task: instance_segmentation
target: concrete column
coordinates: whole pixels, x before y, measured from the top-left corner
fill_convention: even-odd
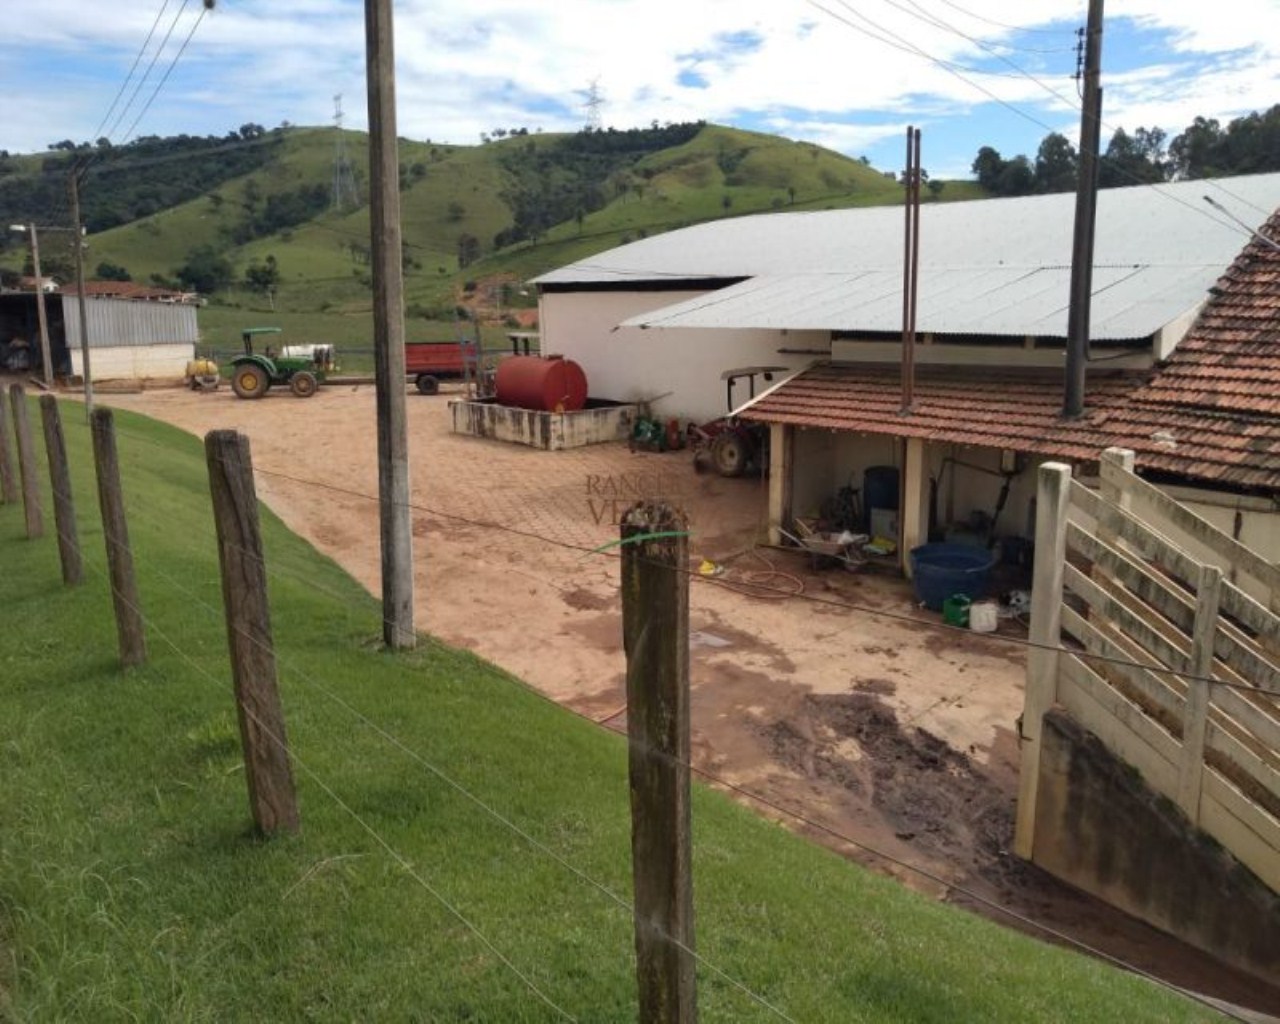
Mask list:
[[[782,541],[781,529],[788,528],[793,515],[793,485],[795,430],[793,426],[781,424],[770,424],[769,502],[768,512],[769,526],[769,544],[780,545]]]
[[[901,545],[900,556],[904,571],[910,576],[910,550],[928,540],[928,518],[925,458],[926,444],[922,438],[906,438],[903,478],[903,498],[901,503],[900,522]]]

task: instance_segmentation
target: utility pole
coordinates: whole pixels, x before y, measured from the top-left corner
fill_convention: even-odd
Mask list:
[[[44,383],[49,387],[53,386],[53,370],[42,274],[39,253],[38,231],[35,223],[30,223],[27,228],[31,242],[33,269],[36,286],[36,299]]]
[[[75,257],[76,283],[79,319],[79,328],[84,396],[87,418],[93,414],[93,395],[87,320],[87,306],[85,294],[85,280],[83,259],[84,235],[80,212],[79,191],[79,169],[78,164],[71,172],[69,184],[72,218],[73,246]]]
[[[921,130],[908,125],[906,145],[906,169],[904,173],[905,201],[904,263],[901,407],[901,415],[909,415],[912,411],[914,399],[919,230],[921,170],[920,166],[921,146]]]
[[[1063,412],[1064,417],[1077,418],[1084,413],[1085,378],[1089,347],[1091,297],[1102,93],[1100,85],[1100,73],[1103,24],[1103,0],[1090,0],[1084,43],[1084,81],[1076,200],[1066,350],[1066,375]]]
[[[395,95],[393,19],[391,0],[365,0],[370,169],[370,215],[375,337],[374,341],[379,479],[383,627],[384,643],[395,650],[415,647],[412,540],[405,398],[405,369],[402,250]]]

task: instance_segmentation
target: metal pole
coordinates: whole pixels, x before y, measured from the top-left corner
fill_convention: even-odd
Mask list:
[[[905,188],[903,307],[901,374],[902,399],[900,412],[905,415],[910,413],[914,400],[916,288],[917,282],[916,247],[918,243],[920,130],[909,125],[907,129]]]
[[[93,395],[87,320],[87,305],[85,295],[85,286],[83,256],[83,230],[80,218],[78,168],[73,168],[70,178],[70,193],[73,227],[73,244],[75,256],[76,280],[79,321],[79,328],[84,396],[87,417],[91,416],[93,409]]]
[[[375,344],[383,618],[384,643],[393,649],[412,648],[417,640],[414,632],[412,536],[405,399],[405,341],[394,61],[392,0],[365,0],[370,163],[370,214],[374,299]]]
[[[1089,340],[1094,227],[1096,218],[1097,172],[1101,114],[1100,68],[1103,27],[1103,0],[1090,0],[1086,31],[1080,156],[1078,169],[1066,351],[1066,374],[1063,415],[1072,419],[1084,413],[1085,379]]]
[[[36,297],[44,383],[49,387],[53,387],[54,380],[42,273],[40,262],[37,226],[32,222],[28,227],[31,242],[33,266],[36,285]]]

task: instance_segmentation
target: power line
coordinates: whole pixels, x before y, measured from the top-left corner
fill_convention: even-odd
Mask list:
[[[131,138],[139,123],[149,110],[163,88],[185,51],[200,24],[210,9],[208,5],[203,5],[196,19],[178,51],[170,63],[161,80],[155,88],[143,109],[134,121],[125,137],[126,141]]]
[[[103,128],[109,120],[125,90],[131,81],[141,59],[148,48],[161,19],[171,0],[164,0],[140,49],[135,57],[132,65],[101,121],[90,137],[92,141],[98,138]]]
[[[110,138],[117,130],[136,100],[138,95],[148,80],[160,56],[164,50],[182,14],[190,0],[183,0],[181,7],[175,14],[164,37],[149,63],[146,70],[133,89],[127,102],[117,115],[107,132],[106,137]]]
[[[986,17],[961,6],[951,0],[940,0],[940,2],[965,15],[998,28],[1020,33],[1055,35],[1061,35],[1060,30],[1048,29],[1036,27],[1019,26]]]

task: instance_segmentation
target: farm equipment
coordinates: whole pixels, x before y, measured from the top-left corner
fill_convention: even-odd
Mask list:
[[[755,397],[755,380],[758,375],[766,382],[772,381],[774,373],[786,371],[786,366],[750,366],[724,371],[720,378],[726,382],[726,396],[729,415],[700,425],[691,423],[688,429],[688,443],[693,448],[695,470],[701,471],[706,460],[723,477],[739,477],[749,472],[759,474],[765,470],[768,460],[768,428],[761,424],[747,422],[733,415],[734,404],[733,393],[736,382],[745,378],[749,381],[750,398]]]
[[[333,346],[317,344],[286,346],[278,352],[268,343],[261,353],[255,351],[254,342],[258,336],[279,334],[281,329],[277,327],[245,328],[242,333],[244,352],[232,360],[231,382],[233,390],[240,399],[260,399],[272,385],[287,385],[295,396],[305,398],[313,396],[328,373],[336,369]]]
[[[218,366],[214,360],[205,358],[197,358],[187,362],[185,369],[185,379],[188,387],[197,391],[216,391],[220,383],[220,376]]]
[[[475,344],[465,341],[446,341],[442,342],[413,342],[405,344],[405,367],[407,375],[412,377],[419,394],[434,395],[438,393],[440,381],[444,379],[462,379],[467,376],[468,362],[474,363]]]

